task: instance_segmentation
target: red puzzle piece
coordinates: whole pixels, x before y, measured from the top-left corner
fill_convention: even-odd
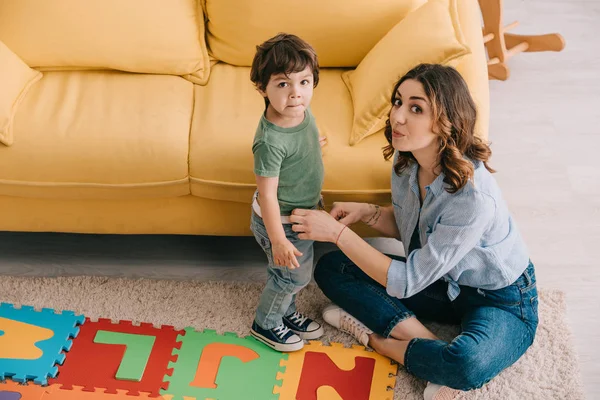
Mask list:
[[[375,359],[364,357],[355,357],[355,368],[349,371],[341,370],[331,359],[327,354],[318,352],[306,352],[302,369],[301,376],[296,397],[297,400],[317,400],[317,391],[320,386],[330,386],[336,390],[342,399],[368,400],[370,396],[371,386],[371,378],[373,374],[375,366]]]
[[[122,321],[113,324],[110,319],[99,319],[97,323],[86,319],[77,338],[73,340],[73,345],[67,356],[63,365],[59,367],[57,379],[49,379],[49,384],[62,384],[62,389],[70,389],[74,386],[82,386],[84,391],[93,391],[97,388],[104,388],[106,393],[117,394],[117,389],[128,390],[128,395],[137,395],[141,392],[150,393],[152,397],[159,397],[159,389],[168,389],[168,383],[163,380],[166,375],[172,373],[168,368],[169,361],[176,361],[177,357],[172,355],[173,349],[181,347],[181,342],[177,342],[177,336],[186,332],[174,330],[172,326],[163,326],[159,329],[148,323],[143,323],[139,326],[132,325],[131,321]],[[152,351],[142,378],[140,382],[117,380],[115,376],[124,355],[126,346],[110,344],[94,343],[94,338],[99,330],[144,335],[151,335],[156,337]]]

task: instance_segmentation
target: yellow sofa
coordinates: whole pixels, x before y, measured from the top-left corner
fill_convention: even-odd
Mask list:
[[[390,202],[390,162],[384,162],[380,150],[386,143],[381,131],[352,146],[348,143],[353,120],[353,101],[341,74],[356,67],[373,46],[395,25],[426,0],[307,0],[283,4],[276,0],[62,0],[21,0],[0,2],[0,40],[30,67],[43,73],[43,77],[31,87],[18,106],[12,125],[13,143],[9,146],[0,145],[0,230],[135,234],[249,235],[250,202],[255,186],[252,165],[251,141],[264,104],[249,80],[249,67],[256,45],[280,31],[298,34],[315,46],[322,66],[320,82],[315,91],[312,110],[329,143],[323,151],[326,174],[323,192],[327,204],[337,201],[366,201],[383,204]],[[487,138],[489,107],[487,69],[477,0],[457,1],[460,28],[471,53],[459,59],[456,66],[465,78],[479,109],[478,134]],[[437,29],[433,26],[421,26],[423,30]]]

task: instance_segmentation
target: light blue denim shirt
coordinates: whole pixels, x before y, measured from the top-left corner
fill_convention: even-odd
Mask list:
[[[444,174],[439,175],[426,189],[426,195],[421,207],[419,199],[419,188],[417,176],[418,164],[414,163],[399,176],[392,170],[392,198],[395,217],[407,258],[406,262],[393,259],[388,272],[387,293],[398,298],[407,298],[421,291],[437,280],[442,279],[448,283],[448,296],[451,301],[459,295],[461,285],[490,290],[500,289],[511,284],[523,273],[529,262],[528,251],[514,221],[509,212],[495,179],[481,161],[476,161],[474,177],[460,190],[452,195],[445,190]],[[411,236],[416,226],[419,220],[421,248],[408,253]]]

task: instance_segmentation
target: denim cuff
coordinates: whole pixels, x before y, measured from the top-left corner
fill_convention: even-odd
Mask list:
[[[406,349],[404,357],[404,362],[403,364],[408,373],[414,375],[414,374],[410,367],[408,362],[407,362],[414,344],[423,339],[419,338],[414,338],[409,341],[409,342]]]
[[[398,314],[397,316],[393,318],[391,322],[388,325],[383,334],[384,338],[389,338],[394,328],[401,322],[411,317],[415,316],[415,314],[411,312],[406,312],[404,313]]]

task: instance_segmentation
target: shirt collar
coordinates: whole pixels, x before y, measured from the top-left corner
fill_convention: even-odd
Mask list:
[[[437,176],[435,180],[429,185],[430,189],[435,196],[438,197],[444,189],[445,187],[444,178],[445,180],[445,175],[443,172],[438,176]]]
[[[417,175],[418,171],[418,163],[415,161],[411,163],[410,171],[409,184],[413,192],[419,196],[419,187]],[[445,176],[443,172],[429,185],[428,185],[431,191],[436,197],[439,196],[444,189],[445,185],[444,180]]]

